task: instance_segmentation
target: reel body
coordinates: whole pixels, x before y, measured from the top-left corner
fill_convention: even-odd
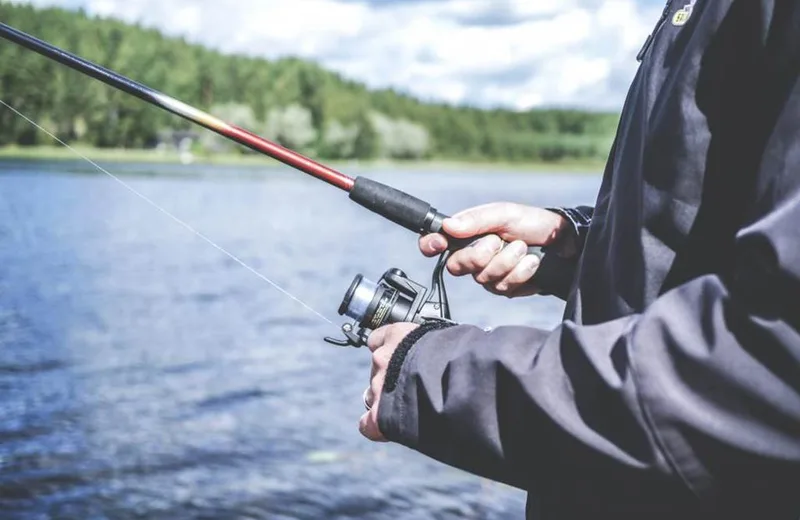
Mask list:
[[[391,323],[406,322],[421,324],[431,320],[450,321],[450,313],[443,278],[443,270],[449,253],[445,252],[441,255],[434,271],[430,290],[423,285],[412,280],[400,269],[394,268],[388,269],[376,283],[366,279],[360,274],[356,276],[346,293],[338,309],[338,314],[352,318],[353,322],[344,324],[341,329],[346,339],[324,338],[326,342],[339,346],[360,347],[366,345],[370,333],[378,328]]]

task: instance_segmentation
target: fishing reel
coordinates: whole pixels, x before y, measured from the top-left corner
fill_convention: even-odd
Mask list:
[[[359,274],[354,278],[341,303],[338,312],[353,319],[353,323],[346,323],[340,327],[346,339],[324,338],[326,342],[339,346],[361,347],[366,345],[370,333],[376,329],[391,323],[406,322],[421,324],[434,320],[450,322],[450,310],[444,283],[443,272],[449,252],[441,254],[433,273],[430,290],[421,284],[411,280],[401,269],[393,268],[386,271],[376,284]]]

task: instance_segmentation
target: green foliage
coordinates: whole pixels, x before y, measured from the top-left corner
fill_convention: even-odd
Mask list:
[[[288,148],[305,151],[317,138],[317,131],[314,124],[313,111],[297,104],[292,104],[284,108],[273,108],[267,115],[265,128],[262,134],[267,138],[274,141]]]
[[[321,158],[358,159],[385,157],[400,159],[435,158],[516,161],[558,161],[568,159],[603,159],[607,155],[618,118],[617,114],[593,113],[575,110],[533,110],[521,112],[426,103],[388,88],[370,92],[365,86],[324,69],[315,63],[292,58],[271,61],[243,56],[228,56],[140,26],[56,8],[43,9],[0,2],[0,19],[6,23],[166,93],[287,146]],[[185,121],[8,42],[0,41],[0,97],[48,126],[65,142],[105,147],[137,148],[155,146],[164,135],[188,129],[201,136],[199,145],[206,151],[246,150]],[[0,110],[0,146],[48,144],[50,140],[8,110]]]
[[[376,157],[379,151],[380,144],[378,136],[366,112],[360,112],[356,122],[356,128],[358,129],[353,146],[353,158],[372,159]]]
[[[230,102],[212,106],[209,112],[225,121],[243,128],[255,128],[258,124],[258,120],[250,106],[239,103],[232,103]],[[212,152],[230,152],[237,144],[209,130],[198,130],[200,133],[200,143],[205,150]]]
[[[333,120],[326,125],[320,150],[320,154],[331,159],[349,159],[354,157],[356,140],[359,134],[359,128],[356,124],[348,125],[344,125],[337,120]]]

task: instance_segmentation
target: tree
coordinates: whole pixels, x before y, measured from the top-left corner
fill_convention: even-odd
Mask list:
[[[0,20],[148,85],[250,130],[266,129],[267,136],[291,148],[314,150],[324,158],[372,158],[380,155],[393,158],[481,158],[505,160],[556,160],[606,156],[616,128],[619,114],[597,113],[569,109],[516,111],[499,109],[483,110],[472,107],[423,102],[393,89],[374,90],[296,57],[270,61],[252,57],[227,55],[145,28],[115,20],[87,16],[85,12],[53,8],[37,8],[27,3],[0,2]],[[195,129],[193,124],[10,43],[0,41],[0,98],[43,122],[65,142],[110,147],[149,147],[165,128],[197,130],[210,149],[229,150],[235,146],[209,131]],[[8,110],[0,110],[0,144],[36,145],[51,141]]]
[[[326,128],[323,136],[321,154],[328,158],[337,159],[348,159],[354,157],[356,140],[359,134],[359,127],[354,124],[345,126],[337,120],[333,120],[326,125]]]
[[[274,108],[267,115],[264,133],[266,137],[276,141],[287,148],[302,150],[314,142],[317,137],[317,132],[313,125],[311,112],[306,108],[295,103],[284,108]]]
[[[371,159],[376,157],[379,151],[379,137],[366,111],[359,112],[356,122],[357,132],[354,142],[353,149],[353,157],[360,159]]]
[[[423,157],[427,154],[430,144],[429,134],[424,127],[405,119],[394,120],[378,112],[374,112],[369,116],[379,138],[381,154],[385,157],[404,159],[418,159]]]
[[[250,107],[246,105],[235,103],[226,103],[211,107],[211,113],[217,117],[225,121],[252,131],[257,128],[260,124]],[[226,152],[232,150],[237,144],[209,130],[201,132],[200,143],[205,150],[212,152]],[[240,152],[251,151],[247,148],[239,147]]]

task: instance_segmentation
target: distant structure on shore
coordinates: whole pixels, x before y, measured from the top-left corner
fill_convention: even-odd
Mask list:
[[[192,151],[194,146],[199,140],[200,136],[197,132],[190,130],[170,130],[159,131],[158,140],[155,149],[162,153],[167,153],[174,152],[178,153],[181,163],[186,164],[190,164],[194,162],[194,155]]]

